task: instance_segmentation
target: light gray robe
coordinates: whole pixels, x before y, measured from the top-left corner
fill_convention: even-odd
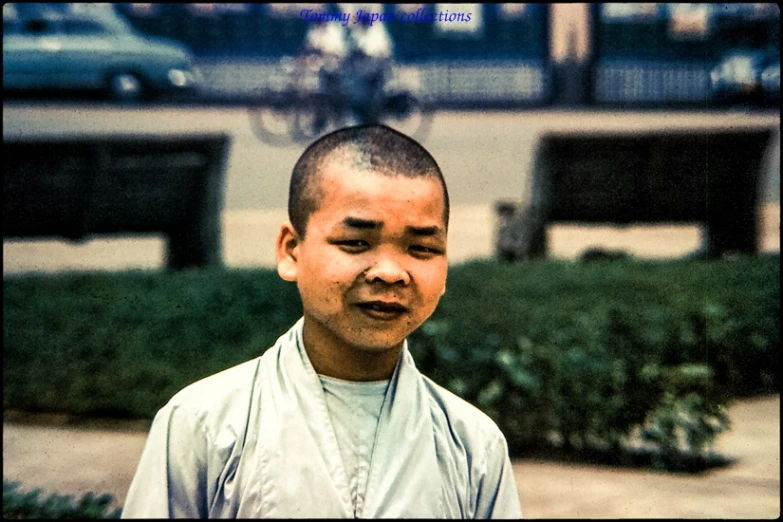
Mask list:
[[[320,381],[303,349],[301,319],[262,356],[199,381],[178,392],[156,415],[124,507],[122,517],[201,517],[354,518],[348,483]],[[521,509],[504,437],[493,421],[479,410],[418,373],[406,343],[385,396],[375,438],[363,511],[355,515],[362,518],[397,517],[445,518],[521,518]]]

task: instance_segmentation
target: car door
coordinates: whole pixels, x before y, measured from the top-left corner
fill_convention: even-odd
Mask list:
[[[104,86],[108,75],[119,52],[117,36],[113,34],[102,24],[96,20],[84,19],[64,19],[60,25],[60,65],[62,72],[62,82],[81,88],[100,88]]]

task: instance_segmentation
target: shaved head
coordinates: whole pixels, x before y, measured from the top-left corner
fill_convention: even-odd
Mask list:
[[[320,175],[326,165],[336,162],[344,164],[353,169],[370,173],[411,178],[430,177],[437,179],[443,188],[444,204],[444,223],[448,227],[449,211],[449,198],[444,178],[434,158],[416,141],[384,125],[373,124],[340,129],[322,137],[307,148],[294,166],[289,189],[288,213],[290,222],[298,234],[304,238],[309,218],[319,207],[323,194]]]

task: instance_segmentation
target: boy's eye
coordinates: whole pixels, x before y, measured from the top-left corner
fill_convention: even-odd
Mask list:
[[[416,255],[420,257],[429,257],[438,255],[442,254],[442,250],[436,248],[430,247],[423,245],[412,245],[409,250]]]
[[[370,246],[367,241],[363,240],[355,239],[357,240],[340,240],[333,242],[344,250],[350,252],[359,252],[365,250]]]

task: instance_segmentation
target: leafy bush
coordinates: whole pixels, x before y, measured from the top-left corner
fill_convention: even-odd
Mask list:
[[[497,421],[516,451],[553,442],[568,450],[618,450],[631,444],[634,433],[657,451],[652,464],[662,467],[678,467],[685,456],[704,462],[715,436],[729,427],[724,408],[731,397],[779,391],[779,266],[776,259],[739,259],[711,263],[698,261],[646,262],[623,261],[585,264],[558,262],[499,265],[482,261],[459,266],[450,272],[447,296],[429,322],[411,336],[411,347],[422,371],[481,408]]]
[[[119,508],[109,509],[114,499],[111,494],[104,494],[97,497],[91,492],[84,495],[78,502],[71,496],[51,494],[45,498],[41,498],[42,492],[39,488],[25,493],[18,490],[20,483],[7,481],[3,479],[3,519],[97,519],[120,518],[121,512]]]
[[[4,279],[4,400],[6,407],[29,411],[46,411],[103,416],[150,418],[173,394],[191,382],[261,354],[302,314],[295,287],[284,282],[271,271],[215,271],[160,273],[129,272],[35,276]]]
[[[566,450],[612,449],[629,445],[634,437],[656,449],[658,465],[672,466],[681,455],[705,456],[715,436],[729,426],[723,409],[732,397],[779,391],[779,256],[708,261],[692,260],[641,262],[630,260],[583,263],[550,261],[509,264],[481,261],[450,267],[448,291],[432,318],[409,338],[411,349],[421,371],[494,417],[516,451],[553,441]],[[302,314],[295,286],[281,281],[274,270],[210,270],[189,272],[69,274],[4,278],[4,406],[12,409],[150,418],[178,390],[195,380],[261,354]]]

